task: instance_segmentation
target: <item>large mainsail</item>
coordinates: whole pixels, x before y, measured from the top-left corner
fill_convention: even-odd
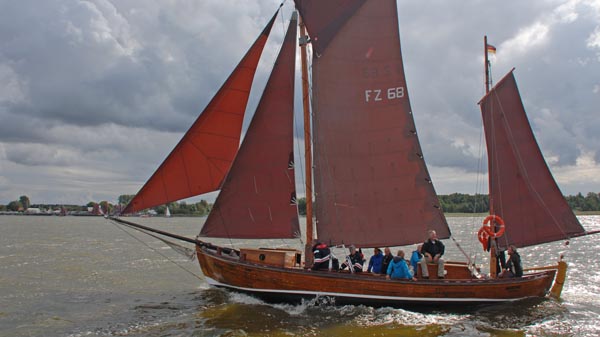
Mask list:
[[[242,125],[248,99],[256,68],[274,21],[277,15],[277,11],[243,58],[198,118],[165,160],[123,211],[124,214],[135,212],[151,207],[213,191],[220,187],[224,177],[228,171],[239,145]]]
[[[536,141],[525,112],[512,70],[484,97],[480,103],[484,125],[488,154],[490,208],[492,212],[502,217],[506,224],[506,235],[499,240],[500,247],[512,244],[519,246],[526,246],[559,240],[584,234],[584,230],[566,202],[548,168]]]
[[[363,4],[367,0],[294,0],[299,11],[302,15],[302,19],[306,23],[307,29],[311,37],[311,42],[313,49],[317,55],[321,55],[342,26],[346,23]]]
[[[293,143],[294,89],[295,52],[297,29],[297,20],[294,15],[287,32],[283,45],[245,137],[219,195],[201,232],[202,236],[236,238],[291,238],[299,235],[299,224],[295,199],[295,189]]]
[[[337,1],[339,8],[328,16],[324,10],[330,6],[328,1],[296,0],[317,51],[313,58],[313,107],[315,199],[318,239],[325,242],[338,244],[342,243],[369,246],[402,245],[424,241],[428,229],[435,229],[441,238],[449,238],[450,232],[429,176],[418,139],[408,95],[399,40],[396,0],[358,1]],[[311,36],[325,31],[328,45],[323,45],[319,36]]]

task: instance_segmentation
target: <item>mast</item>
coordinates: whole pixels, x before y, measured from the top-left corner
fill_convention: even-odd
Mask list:
[[[303,103],[304,127],[305,158],[306,186],[306,233],[305,256],[305,267],[311,267],[313,260],[312,254],[313,236],[314,230],[313,226],[312,195],[312,160],[311,137],[310,110],[307,57],[307,50],[308,38],[305,25],[301,16],[299,19],[300,33],[301,63],[302,61],[302,81]]]
[[[495,278],[498,273],[496,266],[497,266],[497,251],[496,253],[497,244],[496,239],[492,239],[490,245],[490,277]],[[485,83],[485,91],[487,95],[490,90],[489,70],[490,70],[489,64],[488,51],[487,34],[484,37],[484,61]],[[488,197],[490,200],[489,205],[489,215],[494,214],[493,205],[491,201],[492,196],[491,193],[491,187],[492,179],[489,179]],[[490,225],[495,233],[495,223],[493,219]]]

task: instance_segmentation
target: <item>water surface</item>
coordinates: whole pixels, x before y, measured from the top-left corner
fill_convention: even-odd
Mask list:
[[[332,306],[323,301],[309,301],[300,305],[268,304],[250,296],[208,287],[196,261],[190,261],[158,240],[135,231],[117,226],[100,217],[64,217],[0,216],[0,336],[529,336],[599,336],[600,330],[595,323],[600,314],[600,263],[597,258],[600,242],[599,235],[573,239],[567,247],[560,242],[521,249],[525,267],[554,263],[560,253],[565,253],[570,266],[570,272],[561,300],[530,300],[507,304],[456,308],[452,310],[376,308],[365,306]],[[487,260],[474,236],[483,218],[448,218],[454,236],[469,255],[479,252],[476,262],[484,264]],[[131,218],[138,222],[191,237],[198,234],[203,218]],[[301,246],[300,240],[275,240],[256,242],[213,240],[214,243],[230,246]],[[580,220],[587,229],[600,229],[600,216],[581,216]],[[448,259],[466,259],[450,240],[445,240]]]

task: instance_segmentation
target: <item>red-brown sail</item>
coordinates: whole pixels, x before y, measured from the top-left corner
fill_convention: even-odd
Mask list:
[[[510,244],[526,246],[559,240],[586,233],[565,200],[550,172],[539,148],[526,115],[512,70],[484,97],[480,103],[485,130],[488,154],[490,207],[492,212],[502,217],[506,224],[505,234],[499,241],[500,246],[505,247]]]
[[[201,235],[213,237],[244,238],[291,238],[299,235],[299,224],[295,199],[295,185],[293,155],[294,78],[297,19],[292,18],[281,50],[245,137],[213,208],[202,230]]]
[[[322,54],[337,32],[366,0],[295,0],[296,6],[299,11],[311,37],[311,40],[314,51],[318,54]]]
[[[315,179],[315,210],[319,241],[337,244],[343,243],[366,247],[371,246],[401,245],[422,242],[426,237],[428,228],[436,230],[441,238],[449,238],[450,232],[428,173],[418,139],[408,96],[399,39],[396,0],[366,1],[341,27],[323,53],[313,58],[313,92]],[[318,10],[317,2],[313,2],[313,9]],[[312,30],[307,19],[307,29]]]
[[[245,111],[252,83],[259,59],[277,14],[276,13],[229,77],[198,118],[165,160],[122,212],[124,214],[135,212],[151,207],[213,191],[219,188],[229,168],[238,148]]]

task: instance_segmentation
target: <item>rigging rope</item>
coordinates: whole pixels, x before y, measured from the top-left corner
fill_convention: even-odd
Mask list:
[[[469,254],[466,253],[455,239],[451,237],[454,242],[462,253],[466,256],[469,263],[474,265],[476,258],[479,254],[478,245],[477,231],[475,228],[479,227],[476,220],[478,219],[477,211],[478,201],[477,195],[484,195],[483,192],[484,181],[482,171],[483,162],[484,134],[483,122],[481,125],[479,139],[478,155],[477,170],[475,186],[475,197],[473,203],[473,209],[471,219],[472,223],[471,228],[471,239],[468,246]],[[490,206],[490,202],[489,193],[488,194],[488,210]],[[481,203],[485,206],[484,200],[482,198]]]
[[[452,236],[450,236],[450,237],[454,243],[461,252],[466,257],[468,265],[472,265],[470,256],[465,252],[465,251],[457,240]]]
[[[120,226],[120,224],[113,220],[108,220],[115,226],[140,243],[164,258],[186,272],[190,274],[196,278],[200,280],[204,280],[204,279],[167,256],[149,245]],[[187,251],[191,251],[191,249],[184,247],[164,239],[156,236],[146,231],[124,224],[122,224],[128,227],[134,229],[158,239],[166,244],[177,252],[188,257],[191,261],[195,258],[195,254],[191,257],[187,254],[182,252]],[[178,246],[178,249],[174,248]]]

